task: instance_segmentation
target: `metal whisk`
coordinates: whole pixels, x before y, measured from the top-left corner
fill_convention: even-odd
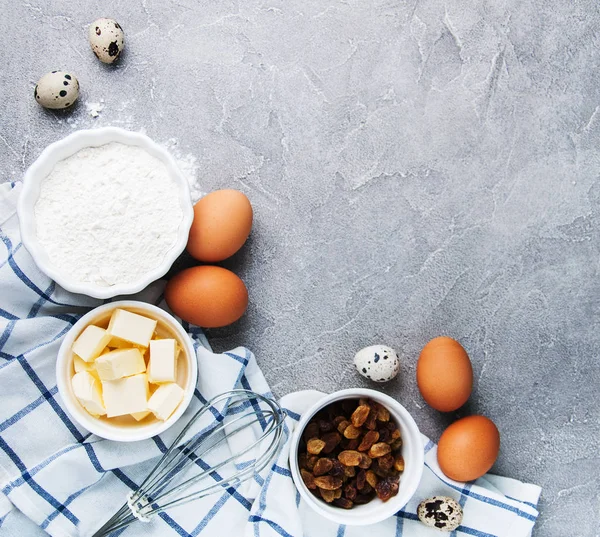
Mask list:
[[[137,520],[149,521],[151,516],[166,510],[204,497],[229,487],[234,487],[252,478],[267,466],[278,450],[283,432],[283,425],[286,414],[276,401],[249,390],[232,390],[217,396],[210,400],[194,415],[137,490],[130,492],[126,504],[92,537],[105,537]],[[187,439],[188,434],[200,420],[210,412],[217,423]],[[224,452],[229,456],[211,465],[205,462],[205,458],[216,458]],[[215,408],[222,402],[226,408],[222,413]],[[231,445],[236,445],[236,452]]]

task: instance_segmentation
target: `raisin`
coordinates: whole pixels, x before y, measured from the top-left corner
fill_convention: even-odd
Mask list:
[[[350,439],[354,439],[359,438],[362,432],[361,429],[358,428],[351,424],[344,430],[343,434],[345,438]]]
[[[342,466],[344,469],[344,476],[348,478],[350,478],[355,477],[356,473],[356,470],[354,466],[346,466],[342,465]]]
[[[333,467],[333,461],[328,458],[319,458],[313,469],[314,476],[320,476],[328,473]]]
[[[359,405],[353,413],[352,412],[351,419],[352,425],[357,428],[362,427],[370,413],[371,409],[368,405]]]
[[[307,469],[312,472],[317,461],[318,461],[319,457],[316,455],[308,455],[307,462]]]
[[[395,451],[401,448],[403,444],[402,438],[398,438],[390,443],[390,445],[393,451]]]
[[[381,500],[385,502],[398,493],[399,485],[397,481],[393,481],[389,479],[383,479],[376,484],[375,490],[377,495]]]
[[[332,421],[333,424],[336,429],[337,429],[340,423],[344,421],[346,421],[346,419],[345,417],[340,415],[341,416],[336,416]]]
[[[332,467],[329,472],[329,476],[330,475],[334,477],[343,477],[346,475],[345,470],[347,467],[344,466],[339,460],[335,459],[328,459],[332,461]]]
[[[326,433],[332,431],[334,428],[333,424],[329,421],[327,421],[323,419],[319,420],[318,424],[320,431]]]
[[[308,454],[306,453],[300,453],[298,457],[298,466],[302,469],[308,469],[307,462],[308,458]]]
[[[333,490],[330,490],[318,488],[319,492],[323,500],[329,503],[333,502],[335,498],[335,494]]]
[[[350,509],[353,507],[353,503],[350,499],[346,498],[340,498],[333,501],[334,505],[346,509]]]
[[[333,490],[337,489],[341,487],[343,483],[341,478],[334,477],[330,476],[321,476],[313,478],[317,487],[324,490]]]
[[[307,441],[307,452],[313,455],[318,455],[326,445],[325,442],[317,438],[313,438]]]
[[[342,494],[342,489],[340,488],[334,490],[334,499],[337,499],[341,498]]]
[[[401,434],[399,430],[397,429],[396,429],[391,432],[391,437],[392,441],[396,440],[400,438],[401,438]]]
[[[390,431],[386,428],[382,428],[381,430],[380,428],[378,432],[379,436],[379,441],[388,443],[391,442],[391,435]]]
[[[322,440],[325,444],[322,450],[323,453],[328,454],[332,452],[337,446],[340,442],[342,438],[340,434],[334,431],[335,432],[329,432],[322,436]]]
[[[370,494],[358,494],[354,500],[354,504],[358,504],[357,505],[369,503],[373,498],[374,497],[372,493]]]
[[[352,484],[347,484],[344,488],[343,492],[345,497],[350,500],[354,500],[355,499],[357,495],[357,491],[356,487]]]
[[[380,468],[387,472],[393,467],[395,460],[393,456],[394,455],[388,454],[379,458],[378,463]]]
[[[363,454],[357,451],[351,450],[345,450],[338,455],[338,459],[343,465],[348,466],[358,466],[362,459]]]
[[[355,438],[357,439],[352,439],[348,440],[347,444],[345,449],[350,450],[356,450],[359,445],[360,445],[360,438]]]
[[[309,489],[316,489],[316,486],[313,474],[308,471],[304,469],[301,469],[301,475],[304,482]]]
[[[358,451],[368,451],[374,443],[376,443],[379,439],[379,433],[376,431],[368,431],[362,439],[358,447]]]
[[[379,461],[377,458],[373,463],[371,467],[371,469],[377,476],[381,478],[385,478],[388,476],[388,472],[380,467],[379,465]]]
[[[373,470],[368,470],[366,473],[366,480],[369,485],[374,488],[378,482],[378,478],[376,474],[375,474]]]
[[[369,430],[375,430],[377,427],[376,417],[376,413],[374,412],[370,412],[364,424],[365,427]]]
[[[350,424],[351,423],[347,420],[345,419],[340,422],[339,422],[337,426],[337,430],[342,434],[343,434],[345,430]]]
[[[371,458],[364,453],[360,453],[361,457],[361,459],[359,462],[358,466],[362,469],[367,469],[371,466],[372,462],[373,462]]]
[[[307,442],[312,438],[318,437],[319,432],[319,428],[317,423],[313,422],[310,422],[306,427],[303,433],[303,437]]]
[[[356,488],[360,491],[362,491],[366,483],[366,471],[361,469],[357,474],[356,479]]]
[[[383,442],[379,442],[372,445],[368,452],[369,457],[373,458],[377,458],[387,454],[391,452],[391,448],[390,445]]]
[[[390,418],[390,414],[388,410],[382,405],[378,404],[377,407],[377,420],[381,422],[389,422]]]
[[[399,472],[403,472],[404,470],[405,465],[403,457],[401,455],[397,457],[396,458],[394,464],[394,469],[398,471]]]

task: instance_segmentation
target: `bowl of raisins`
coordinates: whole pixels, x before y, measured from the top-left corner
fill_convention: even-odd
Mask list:
[[[424,448],[419,430],[414,420],[405,408],[393,398],[372,389],[347,389],[325,396],[303,414],[293,434],[290,450],[290,467],[294,482],[303,500],[321,515],[339,524],[352,525],[366,525],[379,522],[393,515],[408,503],[418,487],[424,466]]]

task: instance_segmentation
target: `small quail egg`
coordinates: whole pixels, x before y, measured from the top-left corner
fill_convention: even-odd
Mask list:
[[[376,382],[386,382],[392,379],[398,374],[400,367],[400,362],[398,354],[392,348],[382,345],[374,345],[361,350],[354,356],[354,364],[358,372],[365,377]]]
[[[446,532],[451,532],[457,529],[461,524],[463,517],[463,510],[459,503],[450,497],[440,496],[434,496],[434,497],[424,500],[418,505],[417,514],[420,521],[427,526]]]
[[[93,22],[89,28],[89,39],[92,50],[101,62],[109,64],[114,62],[120,55],[124,47],[124,33],[122,27],[115,20],[107,18],[102,18]]]
[[[79,93],[79,83],[77,79],[73,74],[63,71],[53,71],[41,77],[35,87],[34,96],[37,102],[42,106],[49,109],[63,109],[69,107],[77,100]]]

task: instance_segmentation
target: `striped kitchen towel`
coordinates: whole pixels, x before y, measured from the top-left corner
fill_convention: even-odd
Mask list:
[[[121,444],[93,436],[70,419],[58,395],[55,378],[55,360],[61,339],[80,315],[101,302],[64,291],[40,272],[21,243],[15,210],[20,184],[0,184],[0,427],[0,537],[52,535],[56,537],[89,536],[121,506],[128,492],[137,486],[191,414],[213,395],[235,388],[245,388],[269,395],[269,388],[252,354],[242,347],[223,354],[213,354],[201,329],[185,324],[197,352],[200,375],[193,403],[178,424],[159,437],[131,444]],[[415,512],[419,500],[435,495],[451,495],[464,506],[464,523],[454,535],[523,537],[529,535],[538,514],[536,508],[540,487],[490,475],[469,485],[448,480],[436,465],[435,446],[424,437],[426,468],[415,498],[393,518],[369,528],[340,527],[317,516],[300,500],[289,473],[287,440],[302,411],[323,395],[316,392],[301,392],[283,397],[282,404],[289,410],[281,452],[271,466],[250,482],[160,514],[150,523],[137,523],[114,535],[135,536],[179,536],[326,537],[374,535],[384,537],[401,536],[433,536],[438,533],[419,524]],[[164,306],[162,299],[162,284],[154,284],[136,298]]]

